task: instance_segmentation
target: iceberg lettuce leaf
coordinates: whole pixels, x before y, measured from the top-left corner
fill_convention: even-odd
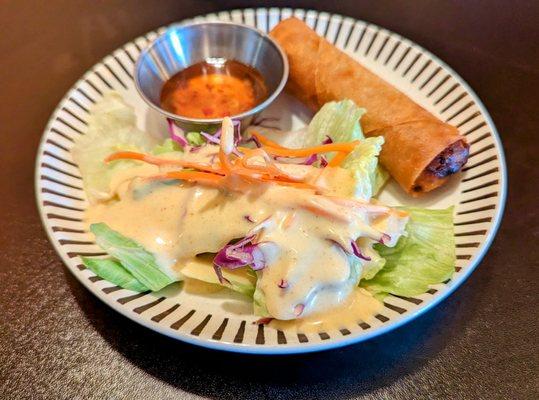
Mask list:
[[[384,137],[372,137],[361,141],[345,159],[341,165],[342,167],[351,171],[354,177],[355,185],[353,192],[354,197],[365,200],[369,200],[372,196],[376,194],[378,157],[384,142]]]
[[[266,305],[265,296],[261,288],[257,285],[253,295],[253,310],[254,314],[262,318],[267,317],[271,317],[271,316],[268,311]]]
[[[153,254],[147,251],[137,242],[122,235],[118,232],[113,230],[103,223],[99,223],[90,225],[90,229],[96,238],[96,243],[110,255],[119,261],[124,268],[137,280],[152,291],[157,291],[176,281],[165,273],[158,265]]]
[[[342,100],[344,101],[326,103],[315,115],[308,126],[304,147],[320,145],[328,136],[335,142],[347,142],[364,139],[359,120],[366,111],[365,109],[357,107],[353,101],[349,100]]]
[[[374,173],[374,182],[372,190],[372,196],[377,196],[377,195],[388,181],[390,179],[390,175],[388,171],[381,165],[378,163]]]
[[[136,118],[133,108],[127,104],[117,92],[108,92],[92,107],[88,121],[87,133],[78,137],[72,150],[72,155],[80,170],[85,190],[90,202],[111,198],[110,182],[112,177],[118,170],[132,168],[138,162],[121,160],[106,164],[103,160],[114,151],[126,150],[148,152],[163,139],[155,137],[136,129]]]
[[[117,261],[111,258],[103,259],[96,258],[82,257],[83,264],[98,276],[116,285],[126,289],[138,292],[144,292],[149,290],[146,286],[141,283]]]
[[[152,149],[152,153],[155,155],[159,155],[168,153],[177,152],[182,152],[183,150],[181,146],[176,142],[173,140],[169,138],[168,138],[163,141],[163,143],[157,145]]]
[[[190,146],[200,146],[205,144],[206,142],[203,136],[198,132],[189,132],[186,134],[186,138]]]
[[[365,139],[359,121],[361,117],[367,110],[357,107],[353,101],[349,100],[326,103],[315,115],[308,127],[304,142],[303,147],[319,145],[329,136],[333,142],[348,142],[358,140],[362,141],[347,157],[340,166],[351,170],[355,179],[355,186],[352,190],[352,196],[366,200],[377,194],[389,177],[388,173],[378,165],[378,156],[384,143],[383,137],[373,137]],[[327,154],[328,159],[332,158],[333,154]]]
[[[373,247],[386,261],[385,266],[371,279],[363,279],[359,285],[375,293],[388,293],[405,296],[413,296],[426,292],[430,285],[441,283],[451,277],[454,271],[456,262],[453,220],[453,207],[441,210],[433,210],[410,207],[401,207],[401,209],[409,212],[410,218],[406,228],[407,235],[400,238],[396,246],[392,248],[377,244]]]
[[[369,260],[363,260],[362,265],[361,275],[361,279],[370,279],[374,277],[385,265],[386,261],[383,257],[381,257],[377,251],[373,249],[373,240],[366,238],[359,238],[356,242],[361,249],[364,255],[371,259]]]

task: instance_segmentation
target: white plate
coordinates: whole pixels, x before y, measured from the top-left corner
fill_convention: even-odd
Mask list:
[[[466,83],[442,61],[412,42],[382,28],[346,17],[313,11],[271,8],[238,10],[194,18],[194,21],[215,20],[231,20],[255,26],[266,32],[281,20],[293,15],[304,20],[320,34],[371,69],[443,120],[455,124],[471,143],[471,156],[463,172],[442,189],[415,202],[394,184],[385,189],[381,199],[391,205],[414,204],[434,208],[444,208],[454,204],[457,263],[454,276],[444,284],[435,285],[426,293],[412,298],[386,297],[384,311],[370,320],[318,334],[301,334],[255,325],[250,304],[237,295],[223,292],[207,296],[187,294],[174,285],[157,293],[139,294],[113,286],[83,267],[79,256],[103,253],[94,243],[82,222],[84,210],[87,205],[78,168],[72,161],[70,151],[74,139],[85,133],[88,110],[108,89],[118,90],[136,110],[140,127],[148,130],[165,129],[164,121],[146,106],[137,93],[132,79],[135,60],[142,49],[167,28],[162,28],[134,40],[106,57],[85,74],[69,91],[54,112],[44,132],[37,156],[35,181],[38,205],[43,223],[53,245],[69,269],[87,288],[108,305],[138,323],[168,336],[205,347],[238,352],[271,354],[308,352],[338,347],[372,338],[406,323],[432,307],[450,294],[469,276],[489,247],[500,222],[506,195],[506,169],[502,147],[494,125],[483,105]],[[283,94],[273,107],[265,112],[263,116],[278,116],[280,128],[289,128],[306,122],[311,117],[299,103]]]

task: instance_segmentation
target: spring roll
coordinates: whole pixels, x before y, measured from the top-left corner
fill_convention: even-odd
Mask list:
[[[315,111],[327,102],[351,99],[359,106],[368,110],[361,120],[362,129],[366,137],[384,135],[385,141],[379,160],[404,190],[414,196],[433,190],[446,182],[449,176],[459,171],[468,159],[469,145],[455,127],[443,122],[416,103],[404,94],[319,36],[304,23],[296,18],[290,18],[281,22],[269,34],[281,45],[288,57],[290,68],[289,78],[287,86],[288,91]]]

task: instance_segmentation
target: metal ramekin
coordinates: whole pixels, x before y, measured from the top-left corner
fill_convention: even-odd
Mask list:
[[[197,130],[214,131],[221,123],[223,118],[209,119],[190,118],[168,112],[160,107],[160,93],[165,81],[179,71],[191,65],[216,57],[238,61],[256,68],[265,79],[269,94],[265,101],[248,111],[230,117],[242,121],[242,126],[248,126],[251,120],[274,101],[284,87],[288,77],[289,69],[286,55],[277,43],[267,35],[254,28],[240,24],[225,22],[203,22],[184,25],[172,26],[141,53],[135,67],[135,81],[138,92],[149,105],[164,116],[173,120],[180,127],[188,131]]]

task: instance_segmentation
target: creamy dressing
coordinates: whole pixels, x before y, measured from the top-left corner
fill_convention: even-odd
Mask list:
[[[348,236],[346,223],[338,226],[328,219],[302,210],[297,210],[288,226],[277,223],[270,224],[262,232],[259,242],[268,242],[276,244],[262,248],[269,266],[260,272],[258,284],[265,296],[268,313],[278,319],[292,319],[309,314],[315,310],[323,310],[333,308],[345,299],[356,284],[347,255],[341,248],[328,240],[333,236]],[[272,219],[279,221],[289,217],[279,212]]]
[[[202,253],[216,253],[232,239],[243,237],[255,224],[245,219],[246,211],[251,210],[250,219],[260,221],[269,216],[271,209],[267,207],[258,207],[254,211],[252,206],[253,200],[240,194],[222,192],[217,189],[200,186],[175,184],[161,184],[138,199],[134,194],[134,189],[145,190],[144,185],[151,185],[132,181],[132,188],[121,195],[119,201],[108,204],[101,204],[88,208],[87,217],[89,223],[104,222],[113,229],[137,241],[149,251],[155,254],[160,265],[170,271],[173,276],[181,276],[180,269],[182,263]]]
[[[232,240],[245,237],[249,233],[254,233],[266,260],[266,267],[258,272],[257,288],[263,293],[268,312],[272,317],[283,320],[300,319],[298,323],[303,329],[345,322],[349,318],[363,318],[372,311],[376,311],[376,301],[357,288],[363,260],[350,263],[351,240],[365,236],[373,243],[379,239],[381,232],[390,233],[392,245],[398,240],[407,219],[383,207],[377,212],[368,211],[360,206],[351,208],[328,197],[315,195],[310,191],[270,184],[253,185],[247,191],[236,192],[175,181],[152,181],[133,176],[147,176],[159,173],[159,168],[149,165],[141,165],[131,170],[124,170],[114,178],[111,189],[115,194],[115,200],[90,206],[86,215],[87,223],[105,222],[111,228],[136,241],[156,256],[157,261],[166,273],[178,279],[185,279],[181,269],[200,263],[198,255],[205,253],[216,253]],[[328,168],[313,178],[323,181],[330,195],[339,195],[342,188],[350,187],[351,176],[340,169]],[[206,161],[214,155],[216,146],[206,146],[200,152],[185,155],[190,159]],[[312,168],[287,164],[284,168],[304,175],[312,172]],[[190,279],[184,286],[190,290],[215,290],[213,286],[206,288],[197,287]],[[193,276],[191,271],[185,275]]]
[[[372,317],[380,312],[383,308],[383,303],[376,299],[368,292],[361,288],[354,288],[350,295],[338,306],[332,309],[321,312],[317,312],[305,317],[293,320],[279,320],[275,319],[270,322],[270,326],[276,329],[283,330],[290,330],[303,333],[312,333],[325,332],[330,330],[343,328],[355,325],[363,321],[368,322]]]

